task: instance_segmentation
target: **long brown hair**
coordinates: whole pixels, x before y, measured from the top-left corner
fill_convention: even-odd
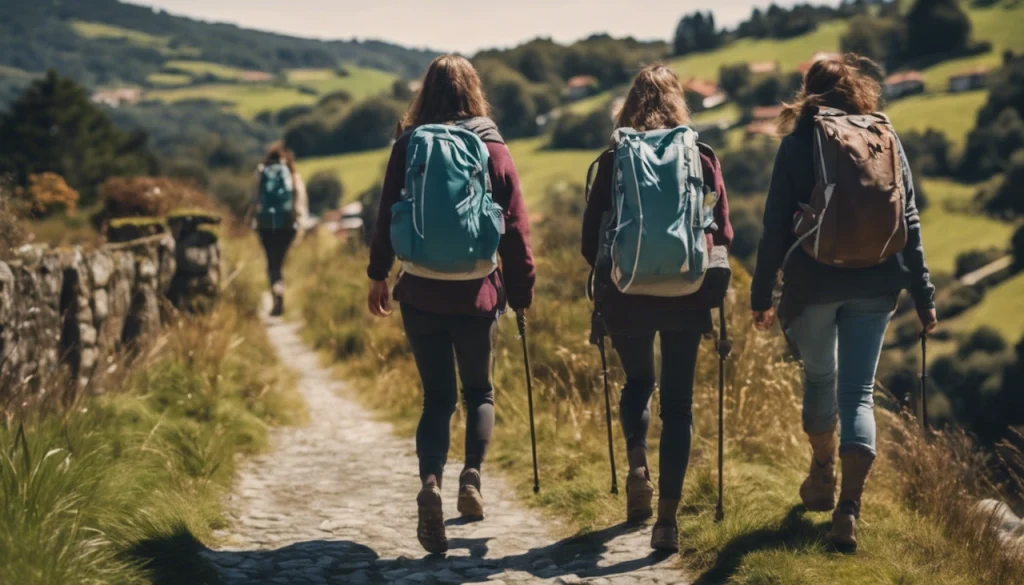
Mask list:
[[[801,120],[813,117],[820,107],[836,108],[850,114],[865,114],[877,111],[880,103],[881,87],[878,78],[881,68],[870,59],[851,53],[842,56],[820,60],[812,64],[805,76],[801,88],[793,101],[785,104],[779,119],[778,130],[784,134],[792,131]]]
[[[450,122],[467,118],[489,116],[490,107],[485,97],[479,75],[468,59],[459,55],[450,54],[437,57],[428,68],[422,83],[422,87],[399,125],[399,132],[424,124]]]
[[[616,124],[618,128],[630,128],[640,131],[644,131],[674,127],[689,123],[690,115],[682,84],[674,71],[663,64],[655,64],[646,67],[638,73],[621,109]]]
[[[286,147],[282,141],[274,142],[269,148],[263,163],[266,166],[281,163],[286,165],[290,172],[294,175],[296,171],[295,166],[295,158],[293,152]]]

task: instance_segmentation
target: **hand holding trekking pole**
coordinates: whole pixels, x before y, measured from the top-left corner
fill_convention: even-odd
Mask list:
[[[532,374],[530,366],[527,340],[526,335],[526,309],[515,309],[518,330],[522,343],[526,375],[531,442],[534,479],[534,493],[538,493],[540,488],[539,483],[539,473],[538,468],[533,400],[532,381]]]
[[[719,308],[720,334],[717,349],[719,360],[718,433],[718,497],[715,518],[716,523],[724,520],[724,403],[725,379],[725,363],[731,352],[731,344],[728,338],[725,305],[723,301]],[[774,322],[774,314],[772,310],[772,319]]]

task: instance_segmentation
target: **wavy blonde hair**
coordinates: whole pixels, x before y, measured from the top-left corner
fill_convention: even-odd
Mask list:
[[[467,118],[489,116],[490,108],[485,96],[479,75],[469,60],[459,55],[447,54],[436,58],[428,68],[419,91],[399,125],[399,133],[419,125],[450,122]]]
[[[805,75],[802,85],[794,100],[785,104],[778,123],[780,134],[790,133],[803,119],[813,117],[821,107],[835,108],[850,114],[865,114],[877,111],[881,102],[880,67],[874,61],[853,53],[848,53],[838,57],[820,60],[814,63]]]
[[[630,128],[641,131],[676,127],[690,122],[690,113],[685,98],[685,94],[682,84],[674,71],[663,64],[655,64],[646,67],[638,73],[621,109],[616,124],[617,128]]]

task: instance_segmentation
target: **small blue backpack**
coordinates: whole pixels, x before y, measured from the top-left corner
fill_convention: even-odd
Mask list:
[[[400,201],[393,205],[390,237],[394,251],[402,263],[402,270],[412,275],[441,280],[471,280],[488,276],[497,269],[497,249],[505,227],[502,208],[493,201],[489,173],[489,154],[485,144],[475,132],[456,125],[431,124],[421,126],[412,131],[407,149],[405,188]]]
[[[260,229],[272,230],[293,228],[295,223],[294,207],[295,191],[294,177],[286,164],[280,163],[275,163],[263,167],[260,172],[259,192],[260,196],[260,206],[257,218],[257,224]]]
[[[709,264],[709,253],[705,233],[714,223],[713,211],[719,196],[705,189],[696,131],[683,126],[671,129],[640,132],[622,127],[613,133],[614,171],[611,213],[605,218],[601,249],[604,264],[610,264],[610,277],[617,289],[624,294],[669,297],[688,296],[700,290]]]

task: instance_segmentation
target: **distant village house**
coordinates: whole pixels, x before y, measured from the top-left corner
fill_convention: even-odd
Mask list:
[[[726,94],[720,90],[717,83],[705,79],[690,78],[684,85],[684,89],[687,94],[699,96],[701,109],[711,109],[723,104],[727,99]]]
[[[884,81],[884,93],[886,98],[891,100],[896,99],[910,95],[919,94],[925,92],[925,85],[923,77],[919,71],[907,71],[888,76]]]
[[[100,90],[93,93],[91,97],[91,101],[96,104],[103,105],[113,108],[117,108],[123,105],[135,105],[140,101],[142,94],[141,88],[120,88],[109,90]]]
[[[951,76],[948,81],[948,88],[949,92],[954,93],[969,91],[986,87],[988,75],[990,71],[986,68],[977,68]]]
[[[762,61],[758,62],[752,62],[748,63],[748,69],[751,74],[755,75],[776,73],[780,70],[778,62],[774,61]]]
[[[245,71],[240,74],[241,81],[248,83],[267,83],[273,80],[273,76],[269,73],[261,71]]]
[[[594,76],[586,75],[579,75],[570,78],[567,82],[567,86],[568,96],[570,100],[579,100],[594,94],[598,88],[598,81]]]

